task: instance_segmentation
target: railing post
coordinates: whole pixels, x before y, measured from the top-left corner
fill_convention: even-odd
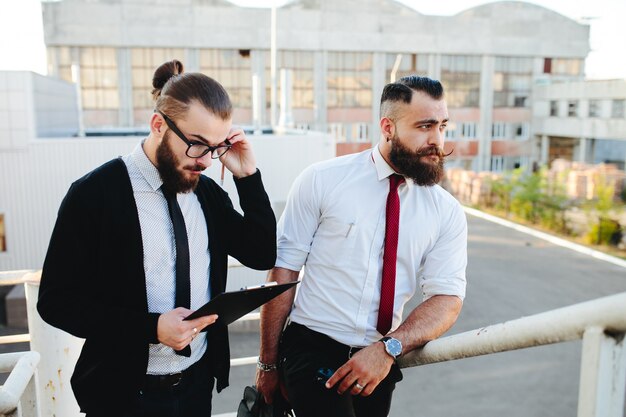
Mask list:
[[[37,374],[37,384],[40,416],[52,416],[77,417],[81,415],[70,384],[70,379],[84,341],[49,325],[42,320],[37,311],[36,306],[38,298],[39,282],[28,282],[25,284],[27,305],[29,331],[31,336],[31,349],[38,352],[41,356]]]
[[[624,399],[626,387],[626,344],[624,340],[625,333],[614,335],[607,334],[603,328],[595,326],[585,330],[583,337],[578,410],[578,417],[624,417]]]
[[[36,384],[37,372],[35,373],[28,383],[25,389],[21,399],[19,409],[20,407],[21,417],[39,417],[37,398],[36,388]]]

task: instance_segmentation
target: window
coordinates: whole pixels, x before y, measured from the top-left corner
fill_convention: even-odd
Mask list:
[[[552,59],[550,58],[544,58],[544,64],[543,73],[548,74],[550,74],[552,71]]]
[[[527,97],[525,96],[515,96],[514,99],[514,107],[526,107]]]
[[[372,103],[372,53],[344,52],[328,52],[328,59],[327,88],[327,104],[329,108],[370,108]]]
[[[441,81],[445,88],[448,107],[454,108],[475,107],[479,107],[480,80],[481,64],[481,57],[477,56],[449,55],[443,55],[441,61]]]
[[[346,137],[344,125],[341,123],[329,123],[328,126],[328,133],[329,133],[335,138],[336,142],[347,142]]]
[[[572,76],[583,76],[584,60],[582,59],[554,58],[544,58],[544,73],[547,74],[559,75]]]
[[[477,123],[473,122],[467,122],[465,123],[460,123],[460,125],[461,137],[466,138],[476,138]]]
[[[63,46],[65,47],[47,47],[48,63],[48,73],[69,82],[73,82],[71,67],[72,63],[70,47]]]
[[[588,115],[590,117],[600,117],[600,104],[599,100],[589,100]]]
[[[82,105],[85,110],[104,109],[117,110],[119,106],[117,56],[115,48],[81,48],[80,53],[80,78],[82,94]]]
[[[554,117],[557,116],[558,116],[558,101],[554,100],[551,100],[550,103],[550,116]]]
[[[612,102],[612,106],[611,117],[614,118],[624,118],[625,116],[626,100],[622,99],[618,99],[620,100],[613,100]]]
[[[518,123],[513,125],[514,136],[515,140],[528,140],[529,138],[529,124],[527,123]]]
[[[492,138],[495,139],[502,139],[506,138],[506,123],[502,122],[497,122],[492,124]]]
[[[314,105],[314,53],[306,51],[290,51],[278,51],[277,64],[277,96],[280,101],[282,87],[280,84],[280,69],[286,69],[291,70],[292,98],[292,108],[296,108],[313,109]],[[271,57],[270,53],[266,53],[266,84],[266,107],[271,108]]]
[[[0,214],[0,252],[6,252],[6,238],[5,229],[4,214]]]
[[[448,140],[456,140],[457,138],[457,133],[456,126],[453,124],[449,124],[445,131],[445,139]]]
[[[569,101],[568,104],[568,116],[570,117],[574,117],[578,116],[578,101]]]
[[[367,142],[369,141],[368,137],[369,127],[367,123],[360,123],[330,123],[328,126],[328,132],[335,138],[336,142],[348,143],[361,142]]]
[[[252,67],[250,55],[250,51],[246,49],[239,50],[235,49],[202,49],[200,52],[199,64],[201,72],[216,80],[225,88],[228,93],[234,108],[252,108]]]
[[[496,57],[495,61],[494,76],[494,107],[527,107],[528,103],[528,98],[531,92],[532,84],[533,58],[509,57]]]
[[[428,72],[428,58],[426,55],[408,54],[403,54],[400,53],[396,54],[386,54],[386,76],[385,83],[393,82],[405,76],[412,75],[427,76]],[[396,70],[394,81],[392,77],[394,69]]]
[[[552,59],[552,74],[562,75],[579,76],[583,76],[584,63],[584,59]]]

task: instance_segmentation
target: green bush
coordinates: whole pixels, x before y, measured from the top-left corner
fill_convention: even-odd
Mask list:
[[[612,242],[612,238],[620,229],[619,223],[611,219],[602,217],[599,222],[593,225],[588,233],[586,237],[587,242],[591,244],[603,244],[607,245]]]

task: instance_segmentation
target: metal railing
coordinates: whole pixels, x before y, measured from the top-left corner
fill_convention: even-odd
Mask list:
[[[626,292],[550,311],[441,338],[430,342],[421,348],[407,354],[399,360],[399,365],[404,368],[484,355],[581,339],[583,343],[579,392],[578,417],[623,417],[626,385],[626,342],[624,341],[626,332]],[[231,364],[236,365],[255,364],[258,356],[232,359]]]
[[[35,381],[34,377],[40,358],[39,352],[21,352],[0,354],[0,373],[11,372],[4,385],[0,387],[0,416],[15,417],[39,417]]]
[[[581,366],[578,411],[578,417],[623,417],[626,383],[626,292],[574,305],[441,338],[430,342],[421,348],[409,353],[400,359],[400,366],[404,368],[514,350],[582,339],[583,344]],[[257,363],[257,356],[230,359],[232,367]],[[259,320],[259,313],[251,313],[240,320]],[[14,337],[16,341],[26,341],[27,335],[5,336],[5,338]]]

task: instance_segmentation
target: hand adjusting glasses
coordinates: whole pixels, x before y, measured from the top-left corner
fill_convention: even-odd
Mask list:
[[[218,159],[231,149],[232,145],[228,139],[224,140],[224,145],[212,146],[196,141],[191,141],[185,137],[185,136],[169,117],[163,113],[159,112],[164,119],[167,125],[180,139],[186,143],[188,147],[186,151],[186,155],[191,158],[200,158],[211,152],[211,159]]]

